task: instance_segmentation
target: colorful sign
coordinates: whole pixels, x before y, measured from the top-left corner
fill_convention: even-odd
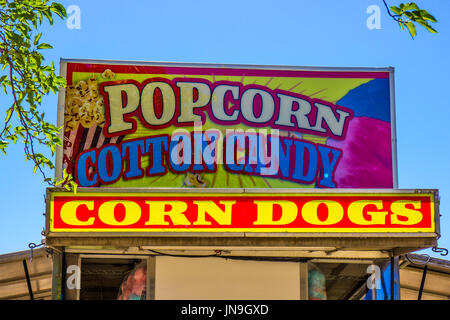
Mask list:
[[[52,192],[49,197],[48,230],[53,233],[64,232],[160,232],[173,234],[191,232],[203,233],[207,232],[220,233],[238,232],[255,233],[265,232],[270,233],[379,233],[392,232],[397,233],[436,232],[434,198],[434,193],[413,194],[409,193],[295,193],[274,194],[268,192],[254,193],[238,193],[184,192],[179,189],[171,193],[157,191],[150,193],[138,192],[92,192],[75,194],[68,192]]]
[[[332,69],[241,66],[218,66],[199,64],[170,64],[81,61],[63,61],[60,67],[68,85],[60,100],[60,125],[64,125],[63,149],[58,155],[58,175],[65,169],[70,172],[81,187],[168,187],[211,188],[396,188],[395,131],[393,117],[393,69]]]

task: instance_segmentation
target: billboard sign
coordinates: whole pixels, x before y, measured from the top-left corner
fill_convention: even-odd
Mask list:
[[[61,176],[63,168],[72,173],[79,187],[155,187],[196,188],[397,188],[393,83],[393,68],[366,69],[281,67],[224,65],[62,60],[60,73],[67,78],[67,87],[60,92],[58,125],[64,126],[63,147],[57,154],[57,176]]]
[[[113,232],[138,232],[150,234],[160,233],[176,235],[190,233],[202,235],[206,233],[266,233],[276,235],[290,233],[340,233],[351,234],[410,233],[438,233],[438,226],[434,192],[412,193],[407,191],[389,192],[385,190],[380,192],[362,193],[358,191],[344,192],[282,192],[270,193],[270,189],[256,190],[252,192],[209,192],[205,190],[190,192],[182,192],[186,189],[158,190],[150,192],[139,192],[135,189],[119,192],[96,188],[89,192],[74,193],[56,191],[50,192],[47,216],[47,230],[54,234],[60,233]]]

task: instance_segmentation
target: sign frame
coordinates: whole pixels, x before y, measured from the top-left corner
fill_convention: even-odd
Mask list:
[[[67,74],[67,63],[73,63],[117,65],[155,66],[174,68],[186,68],[190,67],[197,68],[241,69],[257,70],[278,71],[287,72],[291,71],[322,72],[337,73],[344,72],[367,73],[389,73],[390,118],[391,136],[392,176],[392,184],[394,189],[398,189],[398,171],[396,127],[394,67],[371,68],[361,67],[313,67],[297,66],[263,65],[229,64],[199,63],[158,62],[132,61],[106,60],[84,59],[60,59],[60,75],[66,78]],[[65,88],[60,88],[58,95],[57,126],[64,127],[64,114]],[[63,175],[63,147],[57,147],[55,155],[55,178],[62,179]],[[61,141],[64,141],[64,130],[62,129],[60,133]],[[214,188],[207,188],[208,190]]]
[[[397,195],[422,195],[427,194],[434,197],[433,205],[434,211],[434,228],[435,232],[354,232],[274,232],[228,231],[224,232],[220,231],[210,232],[205,231],[201,232],[195,231],[184,232],[132,231],[81,231],[83,232],[70,231],[52,232],[50,227],[52,215],[51,210],[51,205],[52,193],[59,193],[64,192],[69,196],[74,195],[63,188],[47,188],[46,202],[47,206],[46,211],[46,233],[48,237],[59,237],[61,236],[73,238],[80,237],[108,237],[112,236],[123,237],[130,236],[148,238],[157,237],[170,238],[185,237],[189,238],[196,237],[215,237],[219,238],[230,237],[245,237],[249,238],[270,237],[302,238],[309,237],[331,237],[350,238],[354,237],[359,238],[402,237],[406,238],[423,237],[438,239],[440,235],[439,212],[439,199],[438,190],[434,189],[426,189],[422,190],[412,189],[312,189],[305,188],[297,189],[288,188],[270,189],[251,188],[244,189],[220,189],[216,188],[208,189],[208,193],[212,194],[223,195],[249,196],[258,194],[291,195],[293,196],[298,195],[325,196],[330,195],[335,196],[364,195],[389,195],[393,196]],[[101,193],[110,194],[126,195],[135,194],[200,194],[205,194],[204,190],[200,190],[181,188],[79,188],[76,195],[103,194]]]

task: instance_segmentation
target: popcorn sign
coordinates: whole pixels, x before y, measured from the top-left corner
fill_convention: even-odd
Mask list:
[[[62,61],[62,71],[67,80],[63,106],[64,119],[59,119],[60,125],[64,124],[64,141],[59,170],[65,168],[82,187],[165,187],[210,188],[390,188],[396,187],[395,138],[393,115],[393,69],[352,69],[240,66],[220,66],[200,64],[167,64],[88,61]]]

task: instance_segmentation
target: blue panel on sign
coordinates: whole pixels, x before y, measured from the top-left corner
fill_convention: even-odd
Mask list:
[[[368,117],[378,119],[383,121],[390,122],[390,96],[389,79],[375,79],[349,91],[346,95],[337,102],[337,105],[353,109],[355,117]]]

